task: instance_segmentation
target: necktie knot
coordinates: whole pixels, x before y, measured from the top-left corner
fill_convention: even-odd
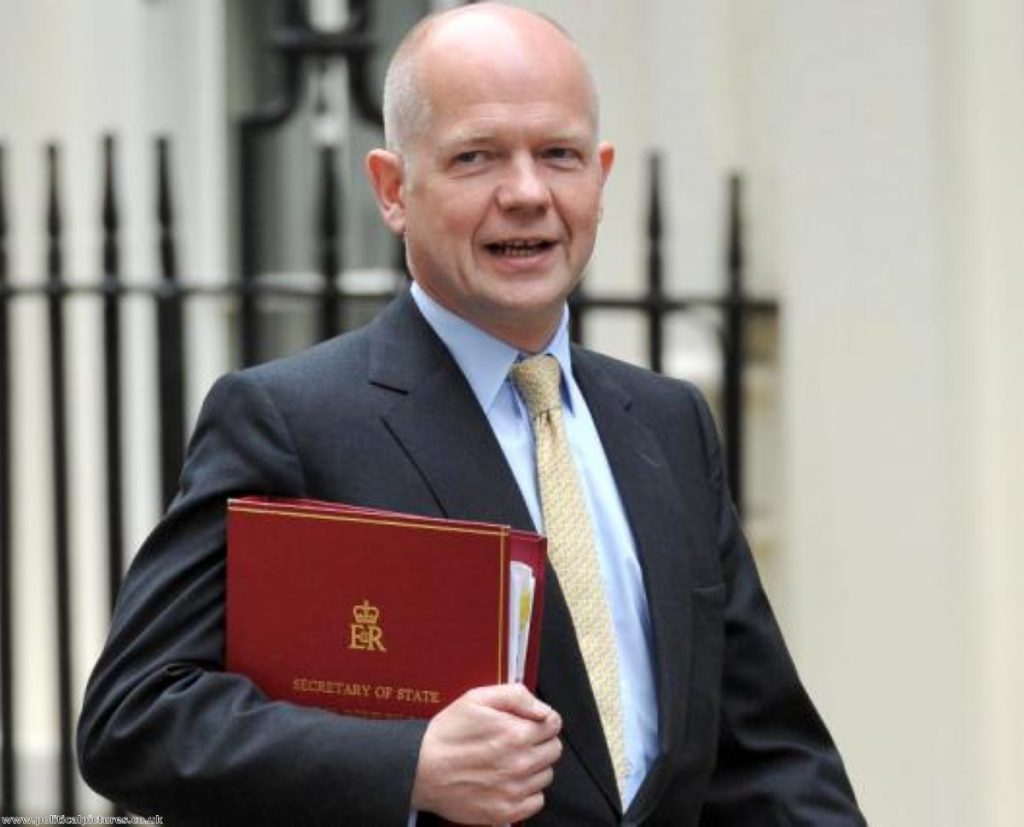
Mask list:
[[[560,379],[561,373],[558,361],[553,356],[545,354],[528,358],[516,364],[511,368],[510,375],[525,403],[532,420],[547,411],[561,407]]]

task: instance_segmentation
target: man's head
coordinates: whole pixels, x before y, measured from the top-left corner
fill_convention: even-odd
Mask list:
[[[408,263],[415,280],[442,305],[505,341],[529,351],[541,348],[556,328],[564,299],[578,282],[592,251],[601,209],[601,192],[614,155],[610,145],[597,143],[597,107],[592,78],[576,45],[551,21],[520,9],[483,2],[427,18],[408,34],[396,53],[386,81],[385,110],[388,149],[371,151],[366,164],[386,224],[405,237]]]
[[[452,14],[438,13],[423,19],[406,34],[391,59],[385,77],[383,93],[383,116],[385,141],[388,149],[401,153],[408,149],[411,138],[423,135],[429,129],[430,121],[429,101],[422,88],[418,74],[419,48],[431,30]],[[589,98],[588,104],[595,135],[598,131],[599,113],[599,101],[595,84],[584,57],[570,35],[555,21],[543,16],[508,7],[500,7],[500,10],[514,15],[523,15],[542,25],[546,23],[557,30],[577,53],[586,74]]]

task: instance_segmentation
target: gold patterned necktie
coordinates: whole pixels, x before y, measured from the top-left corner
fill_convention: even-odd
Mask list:
[[[620,793],[625,779],[626,763],[620,692],[618,658],[610,612],[603,588],[594,535],[583,492],[565,432],[560,389],[561,372],[557,360],[548,354],[529,358],[513,366],[510,375],[528,408],[534,433],[537,473],[549,557],[569,608],[611,756]]]

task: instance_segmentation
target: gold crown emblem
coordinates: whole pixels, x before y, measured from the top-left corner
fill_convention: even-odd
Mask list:
[[[363,603],[353,606],[353,616],[357,624],[364,625],[376,625],[380,613],[378,607],[374,606],[369,603],[368,599],[364,599]]]

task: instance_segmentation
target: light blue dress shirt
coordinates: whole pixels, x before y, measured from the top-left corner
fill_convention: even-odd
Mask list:
[[[634,541],[611,469],[589,410],[571,371],[567,307],[559,327],[545,351],[558,359],[562,372],[563,415],[568,439],[581,478],[595,534],[602,580],[612,619],[618,652],[627,770],[623,793],[624,809],[634,797],[657,753],[657,707],[652,658],[652,641],[648,606]],[[507,374],[522,353],[443,308],[414,282],[411,295],[424,317],[446,346],[466,378],[503,451],[538,530],[544,531],[536,474],[532,429],[527,409]]]

